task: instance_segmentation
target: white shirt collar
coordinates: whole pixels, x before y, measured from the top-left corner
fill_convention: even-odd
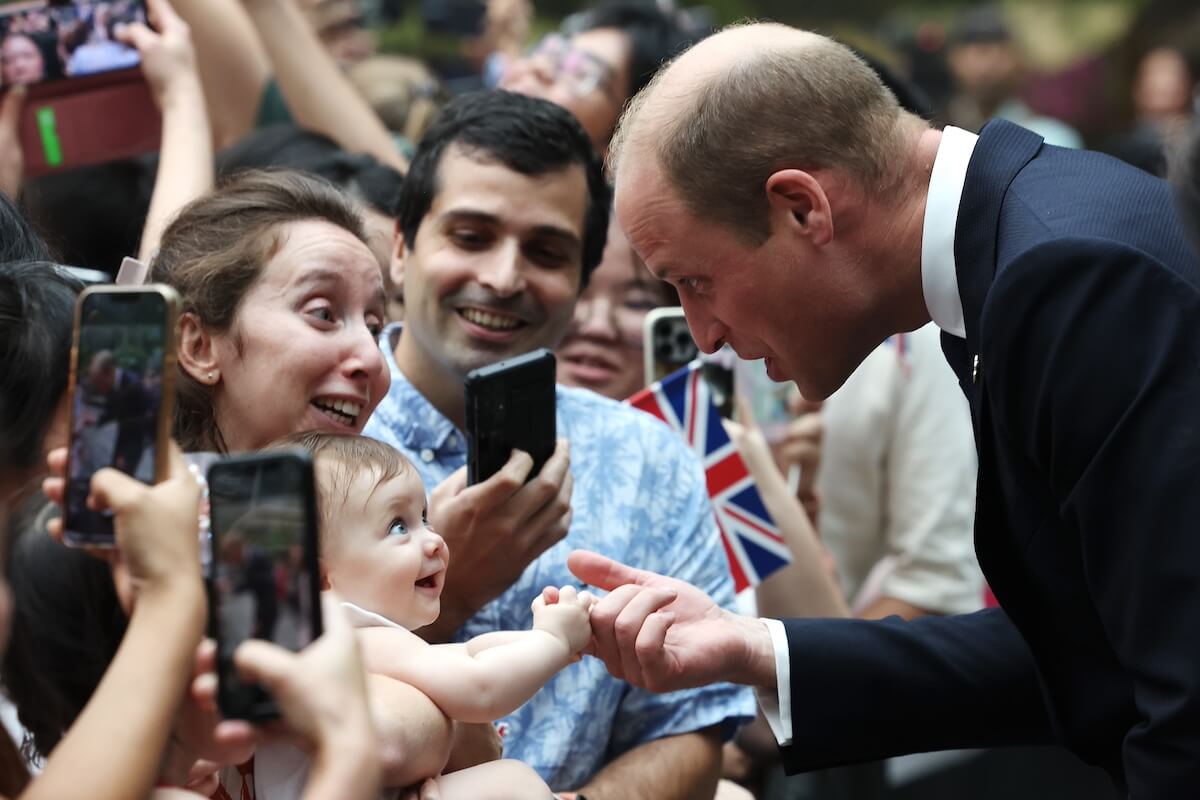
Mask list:
[[[941,329],[960,338],[966,337],[963,308],[959,291],[954,253],[956,226],[968,165],[978,139],[977,135],[948,125],[944,130],[931,173],[923,227],[921,262],[922,286],[925,303],[932,319]]]
[[[341,606],[353,628],[387,627],[405,629],[403,626],[382,615],[359,606],[348,601],[342,601]]]

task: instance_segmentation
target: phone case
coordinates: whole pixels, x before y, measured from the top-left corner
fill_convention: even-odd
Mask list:
[[[527,479],[535,477],[553,453],[556,445],[555,356],[545,348],[469,372],[465,384],[466,422],[468,445],[468,481],[471,485],[487,480],[506,464],[515,448],[530,454],[535,464]]]
[[[323,629],[320,600],[319,533],[312,459],[307,451],[298,448],[225,457],[209,466],[207,478],[210,504],[212,565],[208,580],[209,612],[209,633],[217,641],[218,705],[225,718],[260,722],[278,718],[279,710],[274,698],[260,685],[243,683],[237,675],[232,659],[233,651],[246,637],[233,635],[225,628],[233,617],[223,616],[223,593],[219,582],[230,578],[220,570],[225,554],[225,538],[231,534],[220,524],[227,509],[221,507],[231,501],[225,487],[231,484],[242,486],[266,474],[269,469],[291,467],[296,480],[290,482],[286,493],[280,491],[276,496],[294,496],[300,501],[298,510],[302,524],[301,568],[310,577],[299,590],[306,596],[295,613],[296,625],[307,623],[311,635],[301,645],[320,636]],[[249,576],[251,559],[250,546],[243,543],[241,554]],[[282,613],[275,623],[276,631],[283,626]],[[249,502],[253,499],[239,497],[238,502]],[[278,590],[273,582],[269,590]]]
[[[682,307],[661,307],[648,312],[644,325],[644,374],[646,385],[652,384],[683,367],[699,356],[699,349],[692,337]]]
[[[177,370],[176,325],[181,299],[172,287],[160,284],[149,284],[138,286],[97,285],[86,288],[76,301],[68,383],[69,432],[67,476],[72,474],[72,457],[76,425],[78,381],[83,312],[89,298],[99,295],[129,295],[143,293],[155,293],[163,299],[162,335],[163,355],[160,398],[155,429],[155,483],[165,480],[169,470],[169,444],[173,420],[176,376]],[[69,516],[64,509],[64,543],[74,546],[111,547],[116,543],[113,539],[99,540],[89,536],[86,541],[73,533]]]

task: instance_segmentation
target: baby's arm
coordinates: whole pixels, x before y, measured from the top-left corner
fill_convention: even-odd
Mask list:
[[[452,718],[464,722],[488,722],[506,716],[532,697],[554,674],[571,662],[590,640],[589,612],[594,600],[589,593],[577,594],[573,587],[564,587],[557,602],[548,604],[542,595],[534,603],[534,630],[486,635],[483,650],[467,645],[428,645],[412,634],[392,629],[368,629],[359,631],[368,673],[384,674],[420,689]]]

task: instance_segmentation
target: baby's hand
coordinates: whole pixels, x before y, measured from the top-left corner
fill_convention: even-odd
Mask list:
[[[572,655],[578,655],[591,640],[590,611],[596,601],[595,597],[587,591],[579,592],[572,586],[565,586],[560,589],[548,587],[533,601],[534,629],[548,632],[563,641]]]

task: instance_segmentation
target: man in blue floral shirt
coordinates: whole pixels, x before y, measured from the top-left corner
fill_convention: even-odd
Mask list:
[[[440,622],[421,632],[429,638],[462,640],[492,630],[530,627],[530,603],[544,586],[573,582],[565,558],[573,548],[589,549],[697,584],[726,604],[732,603],[732,583],[717,534],[700,461],[675,434],[651,417],[584,390],[557,389],[558,450],[537,476],[526,483],[532,460],[517,452],[499,474],[475,486],[466,487],[463,380],[470,370],[542,347],[555,347],[565,332],[588,274],[599,263],[607,231],[609,194],[598,158],[574,117],[554,104],[504,92],[489,92],[455,99],[425,136],[414,158],[400,198],[400,231],[392,265],[393,277],[404,286],[406,322],[386,329],[383,339],[393,383],[365,431],[403,450],[431,489],[430,521],[448,541],[451,557]],[[658,696],[612,678],[599,661],[586,658],[562,672],[525,706],[499,723],[507,756],[529,763],[559,792],[577,791],[588,800],[669,800],[712,795],[719,775],[721,739],[755,712],[750,692],[725,684]]]

